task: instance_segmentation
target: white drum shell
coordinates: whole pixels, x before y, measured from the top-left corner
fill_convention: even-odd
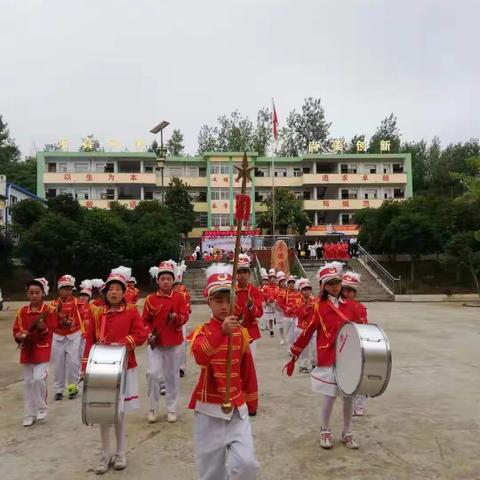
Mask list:
[[[365,395],[371,397],[380,396],[386,389],[390,380],[392,361],[389,341],[381,328],[375,324],[359,324],[349,322],[342,326],[338,333],[336,341],[336,352],[335,375],[338,386],[344,395],[348,396],[355,395]]]
[[[100,424],[107,425],[118,423],[123,414],[124,398],[125,394],[127,363],[127,352],[125,346],[115,346],[96,344],[91,348],[87,364],[82,397],[82,422],[86,425]]]

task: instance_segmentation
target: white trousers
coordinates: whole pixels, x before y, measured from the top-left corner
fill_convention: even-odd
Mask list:
[[[285,337],[288,345],[291,346],[295,341],[296,340],[295,335],[295,331],[297,324],[297,318],[295,317],[284,317],[285,323]]]
[[[54,366],[54,389],[55,393],[64,393],[66,380],[68,385],[78,383],[80,371],[79,352],[81,336],[80,330],[73,335],[63,336],[53,333],[52,357]]]
[[[47,410],[47,390],[48,362],[33,364],[23,364],[23,370],[25,393],[24,399],[25,407],[25,417],[36,417],[36,416],[40,410]]]
[[[126,454],[126,446],[125,423],[125,415],[123,415],[119,423],[114,425],[115,434],[117,447],[115,452],[118,454]],[[112,425],[100,425],[100,431],[102,446],[102,451],[103,455],[108,456],[112,455],[111,437],[111,433]]]
[[[186,368],[187,358],[187,354],[188,342],[185,340],[187,335],[187,330],[185,325],[183,325],[182,330],[184,340],[182,344],[182,353],[180,366],[181,370],[182,368],[185,372]]]
[[[257,341],[255,340],[249,344],[251,352],[253,359],[254,361],[255,359],[256,353]]]
[[[316,332],[310,340],[308,344],[301,354],[298,360],[300,367],[309,368],[314,364],[316,365]],[[297,327],[295,329],[295,334],[294,341],[296,341],[303,331],[303,330]]]
[[[82,337],[80,338],[79,347],[79,365],[81,366],[82,361],[83,357],[84,350],[86,342],[86,339]]]
[[[230,421],[210,416],[196,411],[194,415],[195,427],[195,439],[198,473],[198,480],[255,480],[259,465],[255,458],[253,439],[249,417],[242,419],[236,408]]]
[[[149,346],[147,374],[149,403],[151,410],[157,410],[160,398],[160,387],[161,383],[165,382],[166,396],[166,405],[168,413],[175,413],[180,393],[180,380],[179,373],[182,356],[183,344],[170,347],[157,347],[152,350]]]

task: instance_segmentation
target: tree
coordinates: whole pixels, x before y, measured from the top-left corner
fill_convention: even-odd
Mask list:
[[[408,142],[402,145],[401,151],[404,153],[410,153],[412,157],[412,166],[413,188],[416,194],[427,189],[430,179],[428,151],[427,142],[423,139],[419,141]]]
[[[6,238],[4,234],[0,231],[0,278],[5,279],[10,275],[12,266],[11,261],[12,252],[13,248],[12,244],[8,238]]]
[[[273,134],[272,131],[272,111],[266,107],[259,110],[257,116],[257,124],[253,136],[251,150],[258,153],[259,156],[266,156],[268,148],[272,141]]]
[[[350,141],[345,150],[345,153],[355,154],[358,152],[357,145],[358,142],[362,142],[364,143],[367,137],[363,134],[359,135],[355,135]]]
[[[381,140],[390,141],[390,153],[399,153],[401,144],[400,135],[401,137],[400,131],[397,125],[397,117],[392,113],[382,120],[375,133],[370,140],[368,150],[369,153],[381,153]]]
[[[79,149],[79,151],[90,152],[96,152],[103,151],[103,150],[98,139],[95,138],[93,134],[91,134],[84,137],[81,140],[81,145]]]
[[[12,221],[17,232],[20,233],[29,229],[30,227],[47,213],[47,209],[43,203],[37,200],[30,199],[26,199],[15,204],[11,209]]]
[[[211,127],[207,125],[203,125],[200,129],[197,141],[198,141],[198,154],[202,154],[206,152],[213,152],[218,150],[217,138],[218,134],[218,129],[215,127]]]
[[[459,180],[464,190],[464,195],[465,199],[480,200],[480,158],[472,158],[466,161],[470,166],[472,171],[477,173],[473,175],[469,175],[464,173],[458,173],[454,172],[450,174],[453,178]]]
[[[448,256],[450,261],[467,268],[471,275],[477,291],[480,297],[480,242],[478,233],[471,231],[466,231],[454,234],[448,243],[445,250]]]
[[[191,196],[188,191],[189,186],[180,179],[174,177],[167,187],[165,198],[165,205],[169,210],[179,231],[187,237],[194,225],[195,215]]]
[[[291,228],[300,234],[304,234],[307,227],[311,225],[311,220],[303,209],[303,204],[301,200],[295,198],[295,196],[285,188],[275,189],[275,227],[279,230],[281,234],[286,234],[288,228]],[[273,204],[271,195],[262,201],[262,205],[267,206],[267,211],[263,213],[259,216],[258,224],[260,228],[264,228],[272,233],[273,221]]]
[[[181,156],[184,149],[183,140],[184,142],[184,137],[179,129],[174,129],[170,138],[167,143],[167,151],[169,155],[174,156]]]
[[[84,211],[77,200],[73,198],[72,194],[61,194],[47,200],[48,207],[51,212],[59,214],[71,219],[78,220],[82,215]]]
[[[18,161],[20,157],[20,150],[15,144],[14,140],[10,138],[10,132],[9,134],[8,124],[3,121],[2,115],[0,115],[0,169],[3,164],[14,163]],[[2,173],[0,170],[0,174]]]
[[[321,104],[321,98],[306,97],[300,114],[294,110],[290,112],[287,118],[287,125],[280,130],[281,148],[281,154],[287,156],[295,156],[306,153],[311,142],[318,142],[320,145],[320,152],[327,151],[327,142],[331,123],[326,121],[324,108]]]

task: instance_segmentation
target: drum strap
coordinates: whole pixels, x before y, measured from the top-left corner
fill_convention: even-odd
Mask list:
[[[332,310],[333,309],[335,311],[342,320],[346,322],[350,322],[350,320],[334,305],[329,299],[328,303]]]
[[[103,313],[101,316],[100,323],[101,321],[100,330],[100,339],[99,339],[101,343],[104,343],[105,339],[106,321],[106,313]]]

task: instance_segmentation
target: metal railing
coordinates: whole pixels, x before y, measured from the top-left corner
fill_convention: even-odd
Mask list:
[[[295,250],[293,249],[292,248],[293,258],[293,265],[291,266],[294,266],[301,272],[301,276],[304,278],[308,278],[307,274],[303,266],[303,265],[296,254]]]
[[[373,272],[386,287],[390,290],[392,294],[401,294],[401,275],[397,278],[392,275],[369,253],[360,245],[358,245],[358,259]]]

